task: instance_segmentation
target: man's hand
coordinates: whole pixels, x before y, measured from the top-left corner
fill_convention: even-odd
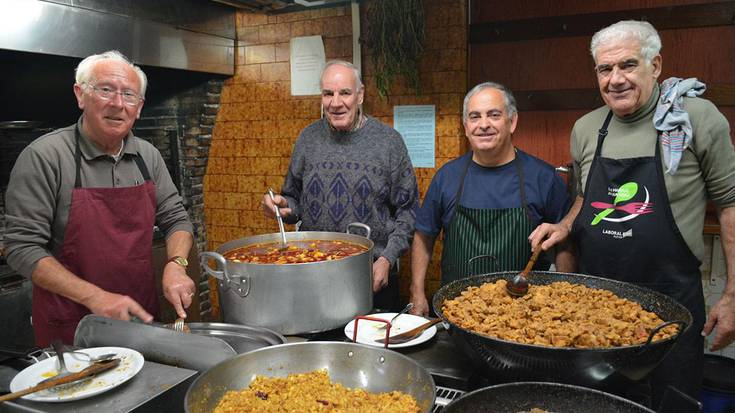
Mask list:
[[[373,284],[372,288],[374,293],[379,291],[384,288],[388,285],[389,279],[390,262],[386,258],[381,256],[373,264],[372,270],[373,272]]]
[[[191,305],[193,296],[196,290],[193,280],[186,274],[185,268],[173,262],[168,262],[164,268],[162,280],[163,291],[165,298],[172,304],[179,318],[186,318],[186,313],[185,309]]]
[[[421,316],[429,316],[429,307],[427,298],[423,289],[420,291],[411,291],[410,298],[410,302],[413,303],[413,307],[410,311],[410,314]]]
[[[94,294],[86,304],[90,311],[95,314],[110,318],[128,321],[132,315],[138,318],[144,322],[149,323],[153,321],[153,316],[144,310],[142,306],[128,296],[117,294],[102,290]]]
[[[716,304],[711,309],[709,315],[702,332],[702,336],[707,336],[716,328],[716,333],[710,347],[710,351],[717,351],[722,349],[727,346],[735,340],[735,297],[731,294],[723,294]]]
[[[276,218],[274,204],[270,198],[269,194],[265,194],[261,203],[263,210],[265,216],[269,218]],[[279,195],[274,195],[274,198],[279,208],[281,216],[284,218],[290,215],[292,210],[288,206],[288,202],[283,196]]]
[[[565,241],[569,234],[569,228],[562,223],[556,224],[543,223],[536,228],[528,237],[529,241],[531,244],[532,250],[535,250],[539,244],[544,251],[548,250],[558,243]]]

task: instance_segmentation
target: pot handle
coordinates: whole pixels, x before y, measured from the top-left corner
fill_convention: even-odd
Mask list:
[[[241,276],[237,274],[229,274],[227,270],[227,265],[226,260],[221,254],[214,252],[201,252],[199,255],[201,265],[206,273],[221,281],[224,286],[231,288],[241,297],[246,297],[249,293],[251,284],[249,276]],[[212,269],[208,263],[209,259],[214,259],[217,263],[217,267],[222,269],[221,271]]]
[[[370,239],[371,232],[371,228],[367,225],[362,223],[356,222],[354,222],[349,224],[348,223],[346,232],[347,234],[351,234],[353,233],[349,230],[354,227],[355,227],[363,229],[365,232],[365,237],[369,239]]]
[[[687,322],[680,320],[675,320],[673,321],[665,322],[661,324],[656,327],[650,332],[647,340],[644,346],[644,349],[650,345],[656,333],[658,333],[662,329],[670,325],[675,324],[679,325],[679,330],[675,337],[675,341],[680,336],[687,327]]]

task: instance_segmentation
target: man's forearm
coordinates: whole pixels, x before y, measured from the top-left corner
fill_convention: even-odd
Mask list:
[[[569,211],[565,217],[559,223],[565,225],[571,233],[572,226],[574,222],[582,207],[584,199],[581,197],[577,196]]]
[[[100,288],[91,283],[80,278],[76,275],[68,270],[55,258],[50,255],[39,260],[32,274],[31,278],[34,284],[49,291],[65,297],[75,302],[83,305],[89,308],[88,304],[94,295],[103,291]]]
[[[727,282],[723,294],[735,296],[735,207],[727,207],[718,211],[721,233],[721,241],[727,274]]]
[[[185,258],[189,256],[189,253],[193,243],[192,234],[186,231],[176,231],[166,239],[166,243],[167,257],[170,258],[177,256],[183,257]]]
[[[411,284],[410,289],[412,294],[415,292],[423,292],[425,289],[425,279],[433,248],[434,239],[427,236],[420,232],[416,231],[414,235],[411,251]]]

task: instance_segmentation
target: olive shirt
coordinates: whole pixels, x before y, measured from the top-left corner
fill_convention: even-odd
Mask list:
[[[703,229],[707,198],[711,200],[719,207],[735,206],[735,153],[730,135],[730,130],[727,120],[710,101],[704,99],[684,97],[684,108],[689,113],[693,130],[693,143],[683,151],[680,167],[673,176],[664,172],[665,183],[672,212],[676,223],[691,251],[701,261],[704,255]],[[660,91],[657,84],[648,103],[631,115],[624,118],[613,116],[608,128],[609,132],[602,148],[601,156],[614,159],[654,156],[655,146],[658,136],[652,121]],[[598,140],[598,133],[610,109],[605,106],[586,114],[576,122],[571,135],[571,149],[577,181],[578,194],[583,194]],[[666,170],[661,156],[662,167]]]
[[[6,223],[5,242],[8,264],[23,275],[30,278],[39,259],[52,255],[58,256],[64,238],[75,180],[75,124],[41,136],[26,147],[19,156],[12,171],[6,194]],[[142,156],[156,188],[156,224],[167,237],[178,230],[193,232],[192,226],[160,153],[154,146],[130,133],[124,140],[123,152],[118,162],[105,153],[80,133],[81,164],[80,171],[82,187],[128,187],[143,184],[143,177],[135,161],[135,156]],[[82,119],[78,123],[81,132]]]

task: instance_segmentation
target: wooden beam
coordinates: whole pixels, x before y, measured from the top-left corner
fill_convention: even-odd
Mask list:
[[[584,14],[477,23],[470,25],[469,43],[474,44],[516,41],[578,36],[590,36],[602,28],[621,20],[646,20],[659,30],[728,25],[735,24],[735,1],[731,0],[714,3],[685,5]]]
[[[527,111],[564,110],[593,109],[604,105],[598,89],[561,89],[557,90],[524,90],[512,91],[516,98],[518,110]],[[717,107],[726,106],[735,106],[735,84],[713,84],[707,86],[707,90],[702,97],[712,101]]]

